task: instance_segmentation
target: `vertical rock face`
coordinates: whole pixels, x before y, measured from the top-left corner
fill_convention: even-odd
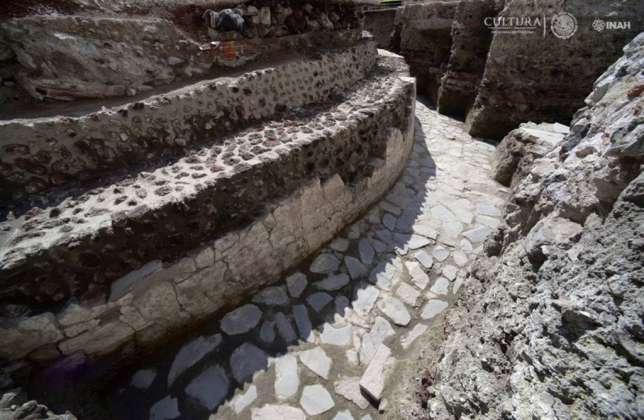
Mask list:
[[[467,118],[471,135],[499,139],[524,121],[569,123],[571,116],[583,103],[583,99],[590,90],[594,81],[620,54],[620,48],[633,38],[642,26],[641,20],[644,15],[644,3],[638,0],[614,1],[592,0],[549,0],[537,2],[529,0],[508,0],[500,17],[545,16],[549,21],[545,33],[521,34],[495,33],[487,58],[484,74],[475,103]],[[560,39],[551,33],[552,17],[561,12],[570,12],[576,19],[578,28],[575,34],[567,39]],[[613,18],[630,21],[631,30],[595,30],[592,25],[595,19],[609,19]]]
[[[458,5],[458,1],[439,1],[424,3],[413,3],[400,9],[396,19],[396,24],[399,32],[394,42],[409,64],[411,73],[417,78],[418,93],[429,96],[434,103],[436,102],[441,79],[444,73],[450,55],[452,22]]]
[[[433,381],[427,389],[427,408],[432,418],[456,417],[515,418],[640,418],[644,376],[642,301],[644,227],[644,139],[641,113],[644,105],[644,76],[641,71],[644,60],[644,33],[623,49],[625,55],[599,78],[586,101],[587,107],[577,112],[569,133],[557,147],[535,162],[528,174],[516,184],[506,208],[505,225],[485,245],[486,255],[476,261],[464,292],[454,309],[447,315],[445,330],[451,331],[433,368]]]
[[[644,22],[644,3],[637,0],[612,1],[596,0],[499,0],[431,1],[407,3],[398,11],[396,27],[392,43],[409,62],[411,73],[418,78],[419,93],[427,95],[443,114],[466,118],[470,135],[499,140],[524,121],[569,123],[575,110],[583,105],[583,98],[591,89],[593,81],[620,55],[620,49],[636,35]],[[557,18],[562,12],[573,15],[576,30],[568,37],[567,27],[557,31],[561,25]],[[533,31],[521,32],[527,27],[533,27]]]
[[[486,17],[496,16],[503,6],[503,0],[472,0],[474,1],[459,1],[451,31],[452,45],[446,72],[442,79],[439,91],[437,104],[439,112],[446,115],[463,116],[468,112],[474,102],[477,90],[485,69],[487,54],[493,36],[484,23]]]

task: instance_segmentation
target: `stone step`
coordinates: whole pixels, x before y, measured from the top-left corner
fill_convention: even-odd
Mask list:
[[[188,148],[202,144],[221,143],[223,135],[258,122],[277,118],[287,110],[326,101],[334,95],[351,89],[354,84],[365,77],[376,61],[375,42],[364,38],[349,48],[323,52],[314,57],[302,55],[235,76],[205,80],[143,99],[74,116],[56,116],[0,121],[0,190],[15,197],[63,186],[72,183],[79,183],[156,158],[177,156],[185,153]]]
[[[205,267],[214,270],[213,258],[222,258],[232,246],[237,254],[223,267],[222,276],[214,276],[218,288],[232,278],[242,289],[259,286],[254,281],[265,283],[296,261],[310,254],[384,192],[397,176],[411,147],[414,88],[413,80],[382,69],[339,102],[325,106],[309,106],[261,126],[254,126],[222,140],[221,144],[200,147],[181,158],[151,170],[132,174],[103,186],[85,190],[66,191],[62,201],[53,200],[0,223],[0,305],[19,302],[32,309],[51,310],[72,298],[94,302],[118,299],[143,277],[162,270],[171,281],[180,281],[190,272]],[[196,256],[196,261],[183,259],[187,255]]]

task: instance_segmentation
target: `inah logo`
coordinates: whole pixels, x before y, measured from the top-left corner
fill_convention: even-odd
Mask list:
[[[631,30],[631,21],[614,21],[599,19],[595,19],[592,24],[592,28],[596,31],[601,32],[605,30]]]
[[[592,28],[596,31],[598,32],[602,32],[605,29],[606,25],[605,21],[604,21],[601,19],[595,19],[592,24]]]
[[[567,39],[573,36],[576,32],[578,27],[576,18],[571,14],[566,12],[562,12],[553,16],[551,20],[551,30],[553,34],[557,37],[561,39]]]

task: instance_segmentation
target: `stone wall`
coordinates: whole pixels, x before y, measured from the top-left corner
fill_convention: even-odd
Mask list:
[[[417,79],[419,93],[427,96],[436,104],[441,79],[446,69],[452,44],[451,31],[453,21],[459,1],[433,1],[425,3],[411,3],[398,9],[395,24],[397,28],[394,38],[394,50],[404,56],[410,66],[410,71]]]
[[[461,1],[428,0],[406,3],[399,10],[392,44],[409,61],[412,74],[418,78],[419,92],[428,96],[442,113],[465,119],[471,135],[498,141],[524,121],[569,123],[575,111],[580,107],[593,82],[620,54],[620,49],[644,27],[644,5],[638,0],[613,1],[593,0],[548,0],[536,2],[531,0],[487,0]],[[505,30],[493,33],[494,18],[521,19],[541,20],[532,31],[525,32]],[[568,12],[576,18],[577,30],[571,37],[565,39],[555,36],[551,29],[555,18],[561,12]],[[630,26],[619,29],[599,30],[592,27],[596,19],[603,21],[625,22]]]
[[[33,193],[60,186],[71,181],[83,181],[151,159],[172,156],[186,147],[201,144],[232,130],[279,114],[290,108],[325,101],[338,92],[346,90],[363,78],[375,63],[376,51],[373,41],[365,40],[350,48],[320,54],[315,58],[298,56],[259,70],[246,72],[239,76],[207,80],[168,92],[118,106],[66,117],[58,116],[0,121],[0,189],[15,194],[21,192]]]
[[[553,35],[548,25],[546,33],[518,34],[499,33],[494,35],[487,58],[483,79],[478,90],[476,101],[466,119],[471,135],[495,139],[499,139],[524,121],[569,123],[574,112],[583,105],[584,96],[591,90],[594,80],[613,62],[619,57],[621,48],[643,28],[644,4],[638,0],[616,1],[592,0],[549,0],[536,3],[530,0],[515,0],[507,2],[500,16],[539,16],[545,12],[548,19],[561,11],[571,12],[577,20],[578,31],[569,39],[560,39]],[[630,21],[631,29],[597,31],[591,26],[596,18],[624,20]]]
[[[502,0],[473,0],[469,1],[460,1],[457,6],[451,30],[452,45],[445,73],[442,78],[438,94],[437,107],[442,114],[463,117],[468,113],[474,102],[485,68],[487,55],[492,37],[491,31],[484,23],[486,17],[496,16],[502,8]]]
[[[392,36],[395,26],[396,8],[376,8],[365,11],[364,25],[364,29],[368,31],[373,35],[378,47],[379,48],[388,50],[392,48]]]
[[[44,363],[60,357],[82,352],[91,357],[101,357],[132,345],[144,348],[181,331],[189,325],[237,302],[249,293],[269,283],[321,246],[386,192],[399,175],[413,144],[415,85],[413,80],[394,73],[371,80],[340,106],[348,113],[344,117],[333,109],[306,123],[308,127],[296,140],[239,166],[211,173],[220,175],[174,181],[174,186],[186,185],[185,194],[171,193],[167,205],[152,204],[152,209],[126,212],[106,224],[97,220],[91,223],[98,231],[80,231],[72,236],[61,236],[57,242],[23,260],[26,271],[7,277],[15,262],[3,262],[3,279],[0,357],[14,361],[26,358]],[[200,245],[183,251],[183,256],[176,259],[156,248],[153,255],[144,250],[173,240],[169,233],[162,230],[167,209],[188,211],[183,216],[188,224],[199,223],[199,227],[182,229],[178,223],[174,227]],[[106,278],[100,282],[108,287],[108,294],[81,297],[74,288],[59,293],[54,285],[38,291],[44,284],[67,286],[93,283],[98,275],[113,275],[120,271],[113,266],[135,268],[118,279]],[[239,220],[232,209],[227,215],[238,228],[226,230],[218,224],[220,207],[198,210],[199,203],[221,203],[234,201],[238,211],[243,211],[252,197],[258,203]],[[222,199],[213,198],[212,194],[225,182],[231,182]],[[26,287],[33,275],[27,272],[37,267],[42,270],[32,287]],[[278,185],[281,193],[270,196],[260,192],[265,189],[272,191]],[[42,265],[43,253],[53,258],[69,255]],[[91,256],[86,252],[96,245],[102,251]],[[92,266],[73,273],[68,270],[88,264]],[[328,127],[335,116],[337,124],[335,128]],[[152,232],[143,228],[154,224]],[[127,184],[114,188],[133,188]],[[32,304],[18,305],[26,299]],[[294,176],[299,182],[288,182]]]

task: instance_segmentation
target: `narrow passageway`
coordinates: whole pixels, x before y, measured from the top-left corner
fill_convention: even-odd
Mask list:
[[[506,190],[490,178],[490,162],[494,146],[470,137],[461,122],[439,114],[419,100],[416,104],[416,142],[412,155],[402,176],[382,201],[325,247],[304,267],[284,278],[282,282],[260,291],[245,304],[206,326],[187,342],[178,346],[160,362],[143,365],[111,395],[115,418],[158,419],[187,418],[236,419],[298,419],[313,416],[323,419],[381,419],[377,405],[385,406],[388,396],[388,379],[396,368],[396,360],[403,358],[413,349],[414,342],[451,303],[464,283],[470,262],[481,249],[483,241],[499,223]]]

